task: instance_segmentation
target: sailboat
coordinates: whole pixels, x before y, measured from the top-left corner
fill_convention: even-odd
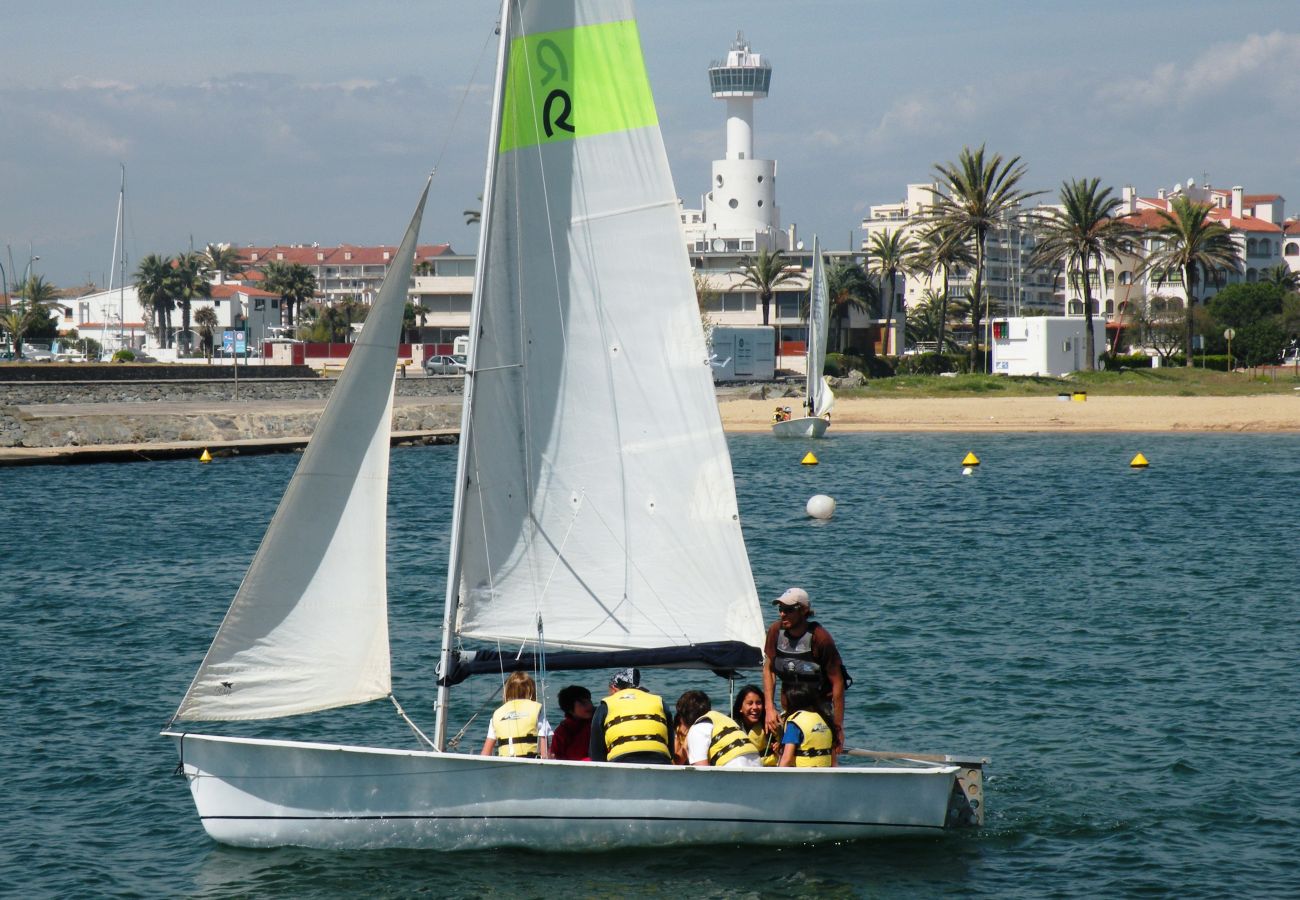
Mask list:
[[[804,409],[808,414],[772,422],[773,435],[779,437],[821,438],[829,427],[834,395],[824,374],[829,318],[829,295],[824,266],[818,240],[814,235],[812,274],[810,296],[806,367],[807,387]]]
[[[354,351],[216,636],[165,735],[174,741],[204,830],[220,843],[250,847],[473,849],[524,846],[576,851],[707,842],[783,844],[938,831],[982,818],[977,768],[956,759],[891,759],[855,768],[725,769],[487,757],[454,752],[447,738],[454,685],[485,673],[658,665],[726,672],[759,666],[765,630],[741,532],[731,469],[676,213],[676,201],[630,4],[624,0],[504,0],[458,464],[433,737],[426,737],[392,696],[384,567],[388,437],[396,344],[424,195]],[[390,698],[423,745],[412,749],[197,733],[187,724],[289,716]]]

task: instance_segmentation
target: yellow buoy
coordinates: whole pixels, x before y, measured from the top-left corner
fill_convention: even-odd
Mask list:
[[[1130,461],[1130,466],[1133,468],[1145,468],[1149,466],[1149,463],[1146,457],[1140,452]]]
[[[972,452],[968,452],[962,462],[962,467],[980,466],[980,460]]]
[[[1087,393],[1083,391],[1077,391],[1073,393],[1071,398],[1073,402],[1087,402]]]
[[[205,448],[198,460],[202,463],[211,463],[212,458],[207,448]]]
[[[816,465],[820,462],[810,450],[801,460],[801,465]]]

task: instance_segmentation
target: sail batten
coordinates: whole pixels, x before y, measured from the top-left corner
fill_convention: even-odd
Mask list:
[[[688,262],[677,221],[676,200],[629,3],[510,0],[505,21],[500,137],[490,164],[478,278],[472,360],[474,382],[463,426],[465,481],[453,554],[460,583],[453,624],[459,638],[536,642],[536,616],[543,615],[547,647],[641,649],[725,640],[761,646],[762,619],[742,537],[727,446],[721,428]]]
[[[386,512],[393,381],[402,319],[422,213],[428,184],[360,335],[233,602],[174,718],[180,720],[230,721],[275,718],[359,703],[386,696],[391,690],[386,581]]]

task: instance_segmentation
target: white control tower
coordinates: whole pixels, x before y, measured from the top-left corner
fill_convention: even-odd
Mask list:
[[[756,249],[755,243],[775,248],[787,246],[787,236],[780,231],[779,210],[775,203],[776,161],[754,159],[753,101],[767,97],[771,78],[771,66],[761,55],[752,52],[742,33],[738,33],[725,60],[712,63],[708,69],[712,96],[727,102],[726,157],[713,162],[711,190],[705,197],[703,219],[710,249],[721,251],[744,239],[747,251]]]

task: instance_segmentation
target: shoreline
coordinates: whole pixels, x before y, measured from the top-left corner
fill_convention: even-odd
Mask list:
[[[1093,396],[1082,402],[1048,397],[961,396],[948,398],[837,397],[830,434],[879,433],[1224,433],[1281,434],[1300,433],[1300,393],[1245,396]],[[77,463],[186,456],[208,448],[213,453],[264,453],[300,449],[310,435],[326,400],[268,400],[228,403],[202,400],[137,403],[41,404],[8,408],[28,439],[17,446],[0,446],[0,466]],[[461,407],[459,394],[438,398],[399,398],[394,408],[393,440],[457,440]],[[732,387],[719,391],[718,408],[725,433],[768,434],[774,404],[797,407],[799,397],[753,398]]]
[[[836,398],[830,433],[907,432],[1147,433],[1300,433],[1300,393],[1293,395],[1221,396],[1093,396],[1082,402],[1051,397],[1003,397],[967,396],[948,398]],[[734,433],[767,433],[775,403],[796,406],[798,398],[775,398],[764,400],[719,398],[724,431]]]

